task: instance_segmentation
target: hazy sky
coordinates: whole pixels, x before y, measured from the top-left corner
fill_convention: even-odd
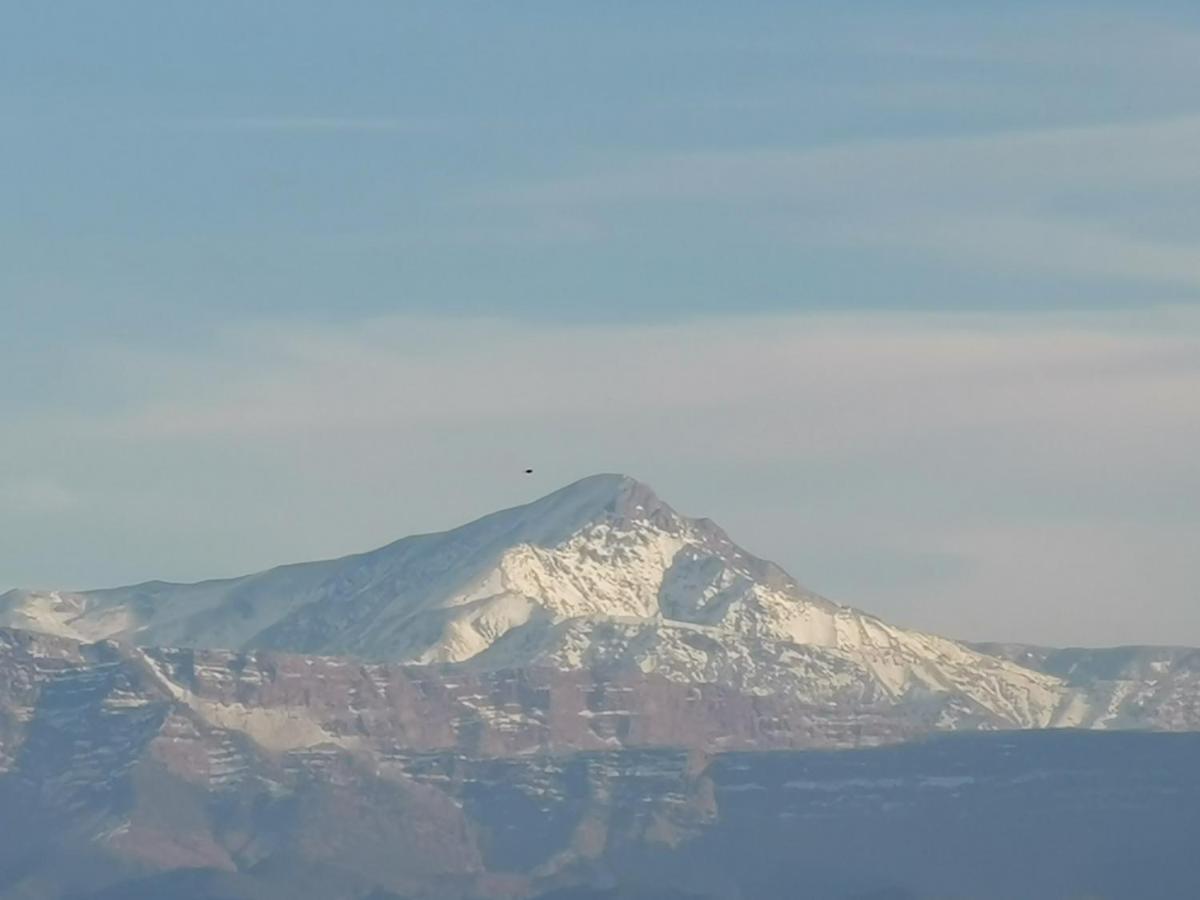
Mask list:
[[[354,3],[8,3],[0,15],[0,586],[101,586],[149,578],[196,579],[369,548],[413,531],[441,529],[596,471],[623,471],[649,482],[682,512],[716,518],[748,549],[779,561],[813,589],[906,623],[965,637],[1069,643],[1200,643],[1200,5],[1193,3]]]

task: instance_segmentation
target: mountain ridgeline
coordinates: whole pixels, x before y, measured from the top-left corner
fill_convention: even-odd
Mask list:
[[[85,592],[13,590],[0,600],[0,898],[282,898],[685,897],[933,900],[939,898],[1056,900],[1178,898],[1200,881],[1200,862],[1186,848],[1200,827],[1200,780],[1194,762],[1200,732],[1200,651],[1174,648],[1061,649],[961,642],[889,624],[801,588],[784,570],[741,549],[711,520],[685,518],[632,478],[603,474],[444,533],[409,537],[371,552],[191,585],[158,582]]]
[[[1200,665],[1194,652],[1165,653],[1132,670],[1078,663],[1069,671],[1048,654],[967,644],[895,626],[807,591],[783,570],[740,549],[712,521],[683,517],[633,478],[605,474],[587,478],[524,507],[503,511],[444,533],[410,537],[370,552],[334,560],[289,565],[244,577],[185,585],[151,582],[124,588],[81,592],[13,591],[0,597],[0,624],[88,642],[113,639],[150,647],[276,651],[418,665],[455,664],[476,671],[539,667],[567,670],[652,673],[680,683],[721,684],[752,695],[785,694],[805,702],[867,709],[908,708],[939,729],[1052,726],[1181,729],[1200,725]]]

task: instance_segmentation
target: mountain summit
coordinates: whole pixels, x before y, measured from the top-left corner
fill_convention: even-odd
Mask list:
[[[0,625],[88,641],[115,638],[143,646],[247,650],[264,649],[417,664],[456,664],[479,671],[533,666],[604,673],[653,672],[675,681],[723,684],[752,695],[779,693],[824,707],[915,707],[937,728],[1101,724],[1111,710],[1099,709],[1064,679],[941,637],[904,629],[805,591],[782,569],[739,548],[711,520],[683,517],[634,478],[608,474],[583,479],[527,505],[495,513],[447,532],[409,537],[370,552],[345,558],[284,566],[248,576],[186,585],[158,582],[80,593],[13,591],[0,597]]]

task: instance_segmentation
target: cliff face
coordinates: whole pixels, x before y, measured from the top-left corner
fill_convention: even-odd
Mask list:
[[[1194,854],[1182,851],[1200,827],[1200,735],[1009,731],[911,741],[930,725],[889,712],[831,710],[651,677],[599,680],[590,674],[540,670],[451,674],[440,668],[353,664],[335,659],[93,645],[0,629],[0,897],[178,898],[527,897],[554,890],[603,891],[613,887],[718,897],[787,897],[801,878],[813,897],[845,898],[882,888],[921,891],[893,896],[1012,897],[1064,899],[1103,881],[1110,898],[1183,897],[1132,891],[1131,873],[1153,865],[1166,885],[1200,874]],[[1117,852],[1135,868],[1113,871]]]
[[[106,642],[88,646],[64,639],[0,629],[0,664],[5,691],[0,697],[0,759],[9,770],[40,736],[65,738],[79,757],[53,758],[58,766],[80,762],[93,769],[90,752],[136,756],[145,751],[185,761],[181,774],[203,773],[211,745],[232,735],[270,756],[328,748],[384,762],[393,754],[450,750],[479,757],[660,747],[689,748],[702,753],[751,748],[846,747],[893,742],[928,732],[931,721],[890,706],[819,707],[785,695],[754,695],[716,684],[689,685],[657,676],[621,671],[606,677],[590,671],[541,668],[489,671],[352,662],[344,659],[258,652],[143,649]]]

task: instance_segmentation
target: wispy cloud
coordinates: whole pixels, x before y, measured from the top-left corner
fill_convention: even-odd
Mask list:
[[[638,158],[606,170],[518,185],[484,198],[515,205],[568,204],[572,203],[619,204],[663,198],[763,199],[775,197],[844,199],[847,187],[857,190],[862,205],[879,198],[927,199],[938,204],[1004,197],[1013,188],[1021,191],[1011,202],[1029,199],[1029,190],[1051,188],[1058,194],[1077,187],[1148,185],[1178,182],[1200,185],[1200,170],[1192,163],[1200,146],[1200,115],[1174,118],[1084,127],[1010,131],[984,135],[927,137],[857,141],[797,150],[756,149],[662,154]],[[965,189],[965,194],[930,194],[930,188],[953,186]]]
[[[1200,34],[1191,23],[1139,16],[1134,9],[1087,12],[1042,8],[1014,14],[1007,10],[1000,20],[980,21],[981,27],[964,34],[961,22],[925,18],[923,28],[907,30],[874,28],[859,38],[863,48],[880,54],[941,63],[982,64],[1016,70],[1032,67],[1087,77],[1109,76],[1141,78],[1200,71]]]
[[[1034,317],[1001,325],[986,317],[857,315],[705,320],[652,326],[540,326],[492,320],[376,319],[342,329],[254,328],[194,358],[122,351],[114,366],[135,366],[154,388],[127,409],[77,423],[79,439],[124,441],[321,439],[335,434],[406,434],[423,429],[527,430],[548,435],[562,428],[602,443],[624,443],[631,430],[679,455],[761,464],[785,460],[869,456],[877,446],[914,454],[931,445],[958,446],[969,435],[991,435],[998,445],[1030,440],[1023,454],[1060,474],[1078,472],[1096,459],[1177,471],[1190,466],[1190,448],[1200,443],[1200,329],[1190,317],[1158,314],[1156,328],[1121,332],[1121,319],[1070,322]],[[1057,435],[1050,443],[1034,439],[1035,434]]]
[[[79,495],[54,479],[43,477],[30,477],[22,479],[11,479],[0,484],[0,504],[9,511],[22,515],[50,515],[63,513],[79,507],[81,501]]]
[[[1165,639],[1167,627],[1200,641],[1200,618],[1189,588],[1198,573],[1189,540],[1200,528],[1200,482],[1193,455],[1200,442],[1200,319],[1182,309],[1087,315],[814,315],[711,319],[646,326],[523,324],[501,320],[387,317],[319,327],[280,321],[240,327],[220,342],[190,354],[126,347],[87,357],[78,377],[114,386],[112,405],[80,416],[41,408],[13,421],[0,457],[10,471],[49,471],[57,483],[104,485],[96,506],[116,528],[114,539],[155,548],[155,566],[191,547],[225,546],[220,571],[364,547],[410,531],[451,524],[522,498],[530,485],[511,474],[533,464],[545,489],[591,471],[619,469],[648,479],[692,512],[715,515],[750,547],[780,558],[816,588],[915,624],[961,634],[1068,639],[1063,623],[1087,610],[1106,609],[1104,620],[1075,640]],[[1118,602],[1139,583],[1156,593],[1156,619],[1135,622]],[[1032,592],[1037,581],[1050,587],[1017,614],[1000,603],[1015,583]],[[0,537],[25,533],[30,517],[0,502]],[[215,574],[192,549],[191,568],[130,572],[130,576]],[[1015,555],[1041,574],[1014,580]],[[42,489],[25,497],[52,506],[59,495]]]
[[[594,235],[609,233],[639,210],[693,212],[702,203],[710,221],[720,221],[721,211],[736,212],[737,225],[781,234],[801,245],[876,245],[953,263],[972,262],[1006,270],[1048,273],[1093,280],[1117,278],[1200,291],[1200,228],[1156,218],[1155,196],[1200,196],[1200,117],[1186,117],[1088,127],[1006,132],[982,136],[866,141],[798,150],[756,149],[647,156],[588,173],[512,186],[476,199],[482,207],[508,209],[513,220],[551,215],[596,223]]]
[[[295,115],[257,115],[253,116],[232,116],[190,117],[173,120],[173,126],[186,130],[219,133],[281,133],[310,134],[333,133],[424,134],[439,130],[447,124],[444,120],[409,117],[377,116]]]
[[[959,263],[983,264],[998,269],[1016,269],[1091,279],[1112,279],[1161,285],[1200,294],[1200,245],[1182,240],[1157,240],[1116,230],[1106,223],[1037,214],[989,216],[981,212],[973,216],[918,217],[886,223],[844,223],[829,232],[847,243],[901,248],[948,257]]]

